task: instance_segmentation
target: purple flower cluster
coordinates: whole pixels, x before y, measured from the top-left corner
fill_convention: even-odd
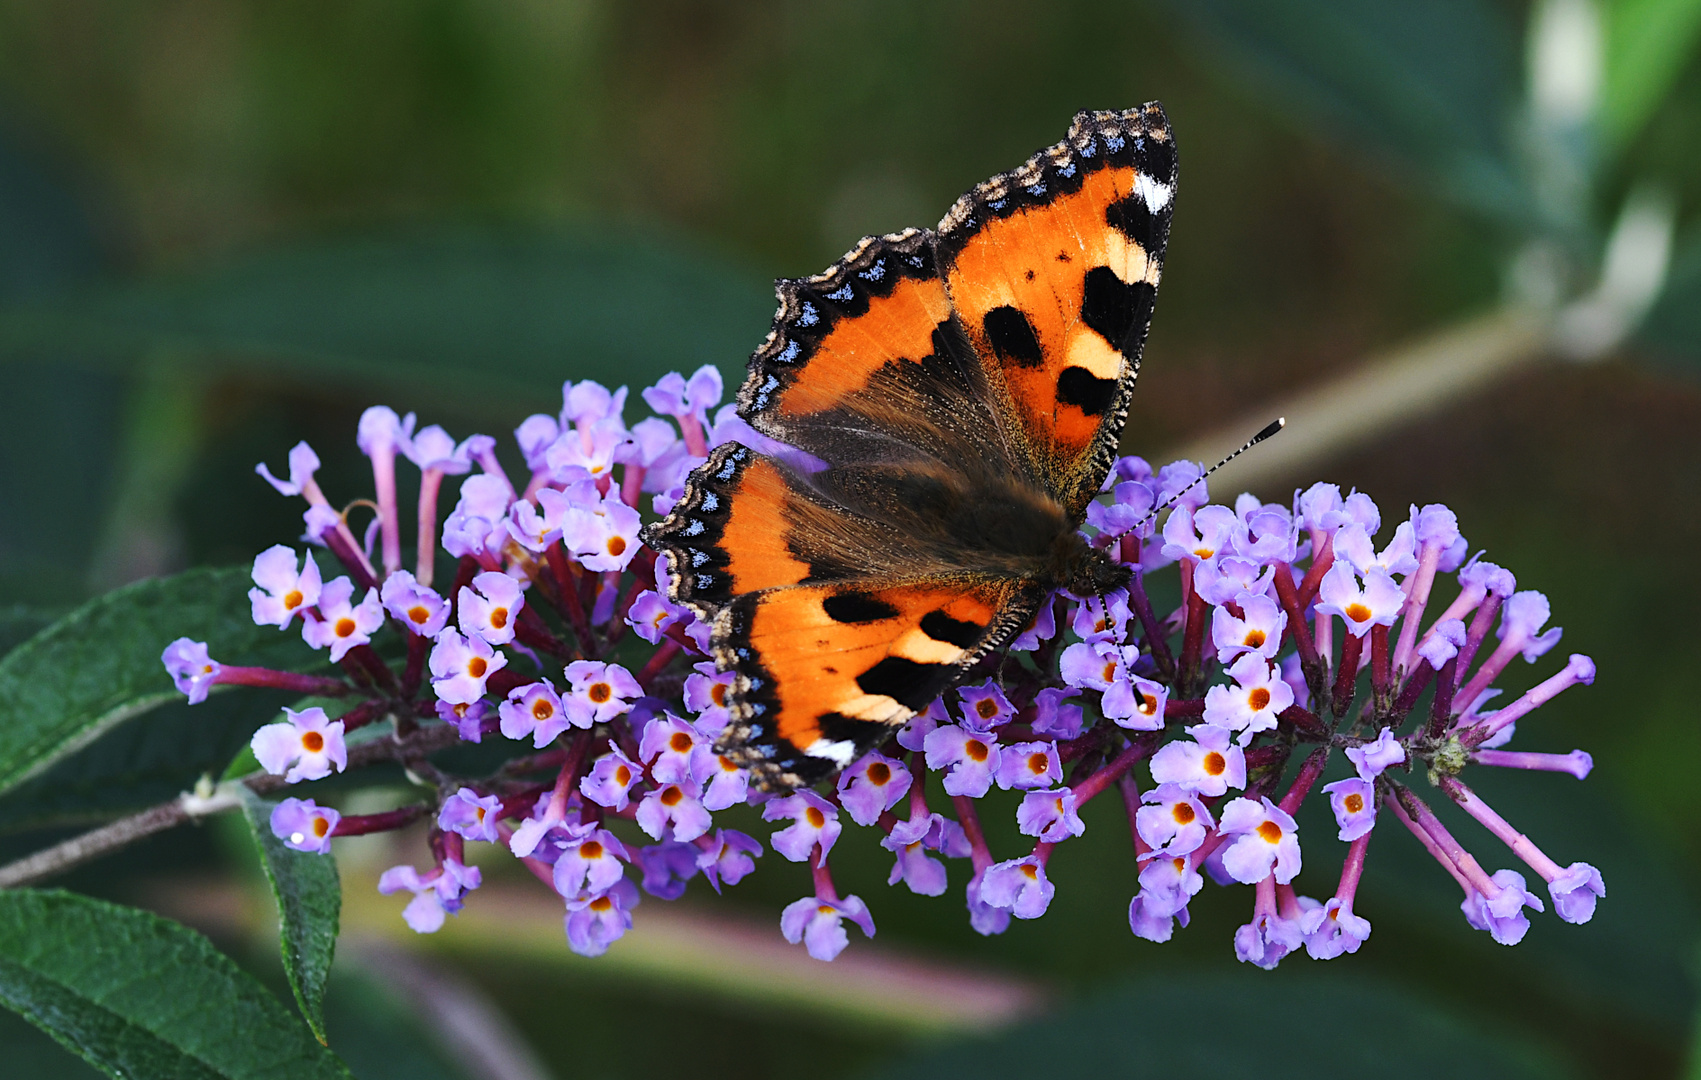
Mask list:
[[[1513,659],[1536,664],[1559,640],[1542,593],[1516,590],[1512,573],[1473,555],[1445,506],[1413,507],[1384,540],[1380,510],[1369,497],[1320,483],[1277,505],[1242,494],[1232,506],[1209,504],[1200,465],[1121,459],[1087,516],[1086,536],[1133,571],[1128,587],[1102,597],[1053,596],[1014,643],[819,790],[765,794],[718,749],[731,679],[708,659],[709,627],[667,598],[668,567],[638,537],[644,513],[665,514],[711,447],[732,439],[768,451],[773,445],[720,403],[721,378],[708,366],[689,379],[671,374],[641,394],[656,415],[626,425],[627,389],[567,383],[560,414],[531,416],[514,432],[530,475],[514,483],[485,435],[457,442],[380,406],[363,415],[357,441],[373,468],[376,516],[360,538],[314,483],[319,458],[303,443],[290,452],[288,480],[258,470],[280,493],[306,499],[306,536],[344,571],[327,581],[314,554],[274,546],[254,560],[253,617],[326,650],[340,677],[219,665],[203,643],[180,639],[161,658],[192,703],[220,684],[273,686],[355,701],[337,720],[315,705],[259,729],[251,744],[261,767],[296,784],[346,769],[350,733],[386,718],[395,737],[449,724],[463,741],[506,740],[514,752],[489,776],[454,777],[421,760],[413,771],[438,789],[435,804],[355,817],[293,797],[273,813],[273,832],[298,851],[328,852],[332,837],[398,827],[431,812],[431,867],[389,869],[379,889],[414,894],[403,915],[416,931],[435,932],[481,879],[462,859],[465,841],[502,845],[561,898],[570,948],[599,955],[627,931],[641,892],[673,900],[700,874],[716,892],[751,873],[765,845],[714,818],[739,804],[759,806],[778,857],[809,866],[813,889],[781,913],[782,935],[828,961],[848,944],[847,921],[874,935],[868,904],[836,888],[828,860],[847,823],[878,831],[894,859],[888,882],[931,897],[946,893],[948,860],[969,860],[966,902],[972,927],[988,935],[1045,913],[1056,891],[1046,869],[1055,846],[1085,833],[1085,805],[1114,787],[1126,811],[1140,884],[1128,910],[1133,934],[1164,942],[1206,881],[1253,886],[1251,919],[1233,934],[1239,958],[1269,968],[1300,947],[1316,959],[1358,950],[1371,928],[1353,904],[1378,816],[1396,817],[1462,886],[1465,919],[1503,943],[1517,943],[1542,903],[1517,870],[1485,871],[1410,786],[1417,769],[1540,877],[1561,919],[1587,922],[1605,886],[1587,863],[1559,866],[1458,778],[1472,764],[1588,774],[1588,755],[1503,750],[1519,720],[1595,670],[1582,655],[1516,698],[1490,709]],[[1315,789],[1329,802],[1345,849],[1338,886],[1321,901],[1294,891],[1303,860],[1295,813]],[[1000,860],[980,825],[981,801],[995,789],[1016,793],[1016,825],[1032,846]],[[403,568],[397,457],[419,469],[414,567]],[[1157,572],[1178,577],[1179,604],[1161,613],[1146,582]],[[439,525],[439,493],[446,477],[460,477],[457,501]],[[440,551],[458,561],[448,589],[433,587]],[[1336,752],[1354,775],[1318,787]],[[616,646],[643,659],[635,670],[609,660]]]

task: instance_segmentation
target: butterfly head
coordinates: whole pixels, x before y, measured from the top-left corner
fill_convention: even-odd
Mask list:
[[[1131,570],[1111,557],[1106,551],[1089,546],[1078,534],[1071,532],[1060,556],[1057,579],[1061,587],[1078,597],[1100,596],[1127,586],[1132,576]]]

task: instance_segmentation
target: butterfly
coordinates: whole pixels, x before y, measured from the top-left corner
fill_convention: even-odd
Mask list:
[[[1161,104],[1129,110],[1079,113],[1062,141],[963,195],[933,230],[913,229],[863,240],[822,274],[776,283],[779,311],[738,395],[738,414],[773,445],[722,444],[689,476],[682,499],[644,538],[671,561],[671,596],[711,625],[714,662],[734,675],[725,700],[731,718],[716,748],[769,791],[811,786],[878,746],[988,655],[1012,642],[1056,591],[1098,596],[1127,584],[1129,572],[1077,532],[1114,461],[1147,334],[1169,229],[1178,168],[1174,141]]]

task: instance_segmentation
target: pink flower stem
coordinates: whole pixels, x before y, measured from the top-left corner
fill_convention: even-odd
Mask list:
[[[1175,718],[1193,718],[1202,717],[1205,709],[1205,702],[1203,698],[1183,700],[1170,699],[1165,702],[1164,715],[1166,719]]]
[[[1404,670],[1413,653],[1421,620],[1429,599],[1435,575],[1443,552],[1437,544],[1425,543],[1420,553],[1418,567],[1410,581],[1406,604],[1403,609],[1401,634],[1392,658],[1392,666],[1396,672]]]
[[[1313,553],[1310,565],[1298,588],[1298,597],[1301,609],[1308,607],[1317,594],[1323,578],[1334,562],[1333,543],[1333,532],[1320,534],[1315,529],[1312,533]]]
[[[1337,672],[1331,699],[1331,711],[1337,719],[1344,716],[1348,710],[1354,697],[1363,640],[1360,636],[1349,633],[1344,637],[1340,665]]]
[[[559,544],[554,544],[548,549],[546,559],[556,585],[556,606],[573,630],[580,650],[588,657],[594,657],[597,652],[590,623],[576,585],[576,579],[563,547]]]
[[[1478,720],[1459,730],[1459,737],[1467,749],[1474,750],[1497,733],[1555,697],[1561,692],[1570,687],[1593,679],[1593,666],[1583,657],[1573,655],[1566,668],[1527,691],[1510,704],[1487,717]]]
[[[910,814],[910,822],[930,818],[931,812],[926,795],[926,781],[928,774],[925,765],[925,755],[922,750],[912,751],[910,771],[913,779],[909,792]]]
[[[402,697],[410,700],[414,698],[422,684],[426,663],[432,644],[431,640],[419,634],[407,633],[407,656],[401,683]]]
[[[1123,801],[1137,862],[1149,855],[1152,850],[1140,835],[1137,826],[1137,813],[1141,806],[1141,798],[1137,779],[1132,772],[1127,772],[1117,782]]]
[[[1314,641],[1305,623],[1304,608],[1292,579],[1292,568],[1286,563],[1278,563],[1275,568],[1274,579],[1279,601],[1286,615],[1288,627],[1292,632],[1309,684],[1320,685],[1324,668]]]
[[[1466,643],[1457,656],[1458,664],[1455,675],[1456,680],[1455,691],[1463,680],[1502,605],[1503,599],[1498,593],[1490,593],[1476,610],[1467,631]],[[1471,697],[1463,697],[1464,705],[1469,706]]]
[[[818,842],[811,852],[811,869],[816,898],[837,902],[839,898],[834,885],[828,864],[827,856]]]
[[[1173,677],[1175,662],[1167,641],[1167,635],[1155,615],[1149,597],[1144,590],[1142,570],[1135,569],[1128,586],[1129,602],[1140,622],[1145,635],[1145,642],[1153,659],[1163,674]],[[1125,550],[1129,537],[1124,537],[1123,541]]]
[[[364,644],[349,650],[349,654],[371,675],[377,685],[392,693],[399,693],[400,689],[395,674],[370,645]]]
[[[338,718],[344,725],[345,733],[358,729],[382,717],[390,711],[391,703],[382,699],[374,699],[360,704]]]
[[[315,696],[343,696],[353,689],[346,683],[338,679],[280,671],[262,667],[248,667],[221,665],[220,670],[213,680],[214,684],[224,684],[283,689]]]
[[[343,816],[330,834],[335,837],[364,835],[401,829],[425,815],[426,806],[415,804],[388,811],[371,814]]]
[[[573,657],[573,651],[563,642],[552,634],[545,623],[532,607],[528,606],[520,609],[515,626],[516,637],[521,643],[562,659]]]
[[[1475,859],[1451,834],[1428,807],[1407,788],[1396,787],[1395,792],[1399,803],[1410,817],[1433,842],[1436,848],[1442,852],[1469,885],[1488,899],[1498,896],[1501,890]]]
[[[1417,667],[1404,682],[1391,710],[1391,715],[1397,722],[1409,714],[1435,674],[1435,670],[1426,659],[1420,657]]]
[[[1454,694],[1457,684],[1457,670],[1460,658],[1456,655],[1443,666],[1438,674],[1428,722],[1425,731],[1427,738],[1438,739],[1445,731],[1450,722]]]
[[[681,647],[674,639],[664,639],[650,658],[636,676],[637,682],[648,691],[651,684],[682,651]]]
[[[1152,751],[1155,740],[1153,736],[1157,733],[1149,733],[1130,742],[1109,762],[1072,787],[1076,797],[1077,810],[1122,776]]]
[[[1365,833],[1351,842],[1343,864],[1341,876],[1335,895],[1345,908],[1350,908],[1362,875],[1372,830]]]
[[[1300,805],[1309,794],[1316,781],[1321,775],[1327,763],[1331,749],[1327,747],[1319,747],[1311,752],[1304,761],[1290,788],[1277,805],[1288,815],[1294,814]]]
[[[1414,836],[1431,856],[1447,870],[1468,896],[1473,891],[1472,886],[1449,857],[1435,842],[1411,817],[1396,798],[1388,800],[1386,805]]]
[[[709,452],[701,420],[694,411],[677,417],[681,426],[682,436],[688,451],[696,457],[707,457]]]
[[[371,457],[380,522],[382,562],[386,577],[400,567],[400,548],[398,506],[395,470],[395,445],[379,446]]]
[[[1545,880],[1551,882],[1564,870],[1524,835],[1520,833],[1455,777],[1444,777],[1441,782],[1441,789],[1474,818],[1510,848],[1516,855]]]
[[[421,476],[417,515],[418,532],[416,547],[416,569],[415,576],[420,585],[430,587],[434,575],[436,544],[436,524],[440,486],[444,475],[440,468],[432,467],[424,470]]]
[[[1517,656],[1528,640],[1524,637],[1514,634],[1501,641],[1471,679],[1459,692],[1459,698],[1468,707],[1502,673],[1513,657]]]
[[[348,529],[346,523],[339,521],[338,528],[325,534],[322,538],[327,547],[348,570],[356,584],[363,588],[377,587],[378,581],[375,571]]]
[[[1473,762],[1488,766],[1509,767],[1531,770],[1565,772],[1581,780],[1586,778],[1593,766],[1591,755],[1579,749],[1566,754],[1486,749],[1476,751],[1470,756]]]
[[[1198,692],[1194,689],[1201,680],[1201,667],[1208,606],[1203,598],[1191,586],[1191,564],[1183,563],[1185,595],[1184,603],[1185,619],[1182,653],[1177,684],[1183,691]]]
[[[958,821],[971,845],[971,861],[976,874],[982,873],[994,862],[984,836],[973,801],[965,796],[950,796],[957,815]]]
[[[1370,629],[1372,700],[1377,711],[1384,711],[1390,706],[1393,693],[1389,649],[1390,627],[1376,624]]]

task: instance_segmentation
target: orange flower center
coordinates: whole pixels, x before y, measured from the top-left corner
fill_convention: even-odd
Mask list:
[[[429,611],[422,605],[415,605],[409,609],[407,613],[410,620],[417,624],[422,624],[429,620]]]
[[[613,905],[611,901],[606,896],[596,898],[590,902],[589,906],[591,910],[601,913],[612,909]]]
[[[1371,612],[1365,605],[1358,603],[1352,603],[1345,608],[1345,616],[1355,622],[1363,622],[1371,619]]]
[[[1343,800],[1343,804],[1348,812],[1352,814],[1360,813],[1363,809],[1365,804],[1362,795],[1356,792],[1350,794]]]
[[[301,736],[301,744],[308,753],[318,753],[323,750],[325,743],[323,735],[316,731],[308,731]]]
[[[972,739],[967,741],[964,748],[967,756],[977,762],[983,762],[989,757],[989,749],[985,743],[979,740]]]
[[[334,631],[339,638],[346,638],[354,634],[357,628],[355,622],[352,618],[344,617],[337,621],[334,627]]]
[[[989,698],[984,699],[977,703],[976,708],[977,714],[984,719],[990,719],[997,715],[998,711],[996,703]]]
[[[1271,698],[1269,691],[1265,688],[1259,687],[1250,692],[1247,699],[1249,707],[1255,711],[1263,710],[1269,706]]]
[[[1036,775],[1043,775],[1049,770],[1049,756],[1043,753],[1035,753],[1030,755],[1027,763],[1030,771]]]
[[[509,617],[508,609],[504,607],[493,608],[488,619],[493,629],[501,630],[506,627]]]
[[[1256,831],[1260,837],[1270,844],[1276,844],[1281,840],[1282,831],[1279,825],[1272,821],[1266,820],[1257,827]]]
[[[627,547],[627,543],[625,539],[618,535],[609,537],[606,546],[608,553],[612,556],[618,557],[623,554]]]
[[[889,782],[892,774],[889,766],[882,762],[874,762],[866,771],[866,776],[874,785],[883,786]]]
[[[600,704],[608,702],[612,697],[612,690],[608,683],[599,683],[591,684],[587,691],[587,696],[593,703]]]
[[[1204,758],[1202,764],[1205,772],[1211,776],[1221,775],[1226,769],[1226,760],[1220,752],[1211,751]]]
[[[673,806],[678,804],[683,798],[683,792],[677,786],[671,785],[660,795],[660,800],[664,806]]]
[[[676,732],[671,736],[669,743],[670,749],[677,753],[682,753],[692,748],[693,740],[689,735],[683,732]]]
[[[1037,880],[1038,874],[1038,868],[1031,864],[1022,864],[1021,871],[1024,875],[1031,880]]]
[[[1196,817],[1196,813],[1190,804],[1183,802],[1174,804],[1171,815],[1177,824],[1184,825],[1192,823]]]
[[[534,717],[539,722],[546,721],[554,715],[554,707],[547,699],[540,697],[534,703],[531,710]]]
[[[327,835],[330,830],[330,826],[328,820],[322,817],[316,817],[313,822],[312,828],[315,835],[321,838]]]
[[[283,597],[283,603],[287,610],[292,611],[303,603],[304,599],[302,592],[298,590],[292,590]]]
[[[579,849],[581,858],[588,859],[599,859],[603,856],[604,848],[600,843],[594,840],[583,842]]]
[[[632,774],[630,769],[624,765],[618,765],[614,774],[616,782],[623,787],[629,785],[632,780]]]
[[[1243,643],[1249,648],[1256,649],[1262,647],[1266,641],[1266,635],[1264,631],[1260,629],[1252,629],[1247,632],[1244,638]]]
[[[825,816],[819,808],[810,805],[805,812],[805,818],[808,824],[812,827],[818,829],[822,828],[825,823]]]
[[[468,674],[474,678],[480,678],[484,676],[488,668],[488,663],[483,657],[473,656],[468,662],[466,668]]]
[[[720,707],[725,705],[726,694],[728,688],[726,684],[717,682],[711,687],[710,692],[711,700],[715,706]]]

